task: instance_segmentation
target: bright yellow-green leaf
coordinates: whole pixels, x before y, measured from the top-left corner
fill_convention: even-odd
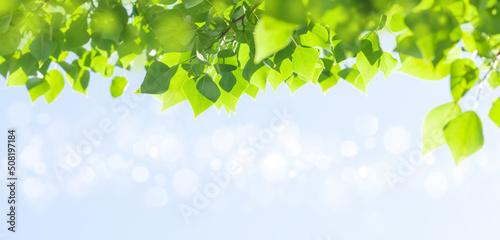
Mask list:
[[[254,61],[255,63],[259,63],[266,58],[274,54],[280,50],[286,47],[291,41],[292,31],[296,29],[298,25],[285,22],[274,18],[269,16],[263,16],[257,24],[255,28],[255,34],[254,32],[256,51]]]
[[[453,62],[451,66],[451,72],[450,83],[451,91],[453,98],[456,102],[462,98],[469,90],[469,89],[473,87],[479,78],[479,71],[475,64],[472,60],[468,59],[458,59]]]
[[[435,108],[428,113],[425,119],[423,127],[422,152],[422,156],[423,156],[435,149],[445,144],[446,142],[444,135],[443,129],[450,121],[458,116],[462,113],[460,106],[454,102],[448,103]]]
[[[28,77],[25,73],[22,68],[19,68],[13,72],[10,73],[7,79],[7,87],[14,86],[20,86],[25,85],[28,80]]]
[[[50,86],[50,90],[46,93],[44,95],[45,98],[48,104],[54,101],[60,93],[64,87],[64,78],[60,71],[56,69],[51,69],[53,70],[48,71],[45,76],[45,79]]]
[[[338,75],[344,79],[358,89],[362,91],[362,92],[366,94],[366,93],[368,82],[365,82],[365,81],[356,66],[354,64],[352,68],[347,68],[340,71]]]
[[[127,79],[123,77],[114,77],[111,84],[110,89],[111,95],[115,98],[121,96],[123,93],[124,89],[128,83]]]
[[[460,115],[451,121],[445,126],[444,131],[444,135],[450,149],[455,160],[456,165],[459,165],[463,160],[471,155],[480,149],[483,145],[484,140],[481,121],[475,112],[469,111]]]
[[[162,107],[162,111],[163,111],[187,99],[186,95],[184,94],[183,87],[184,83],[188,80],[187,72],[180,68],[179,69],[175,76],[171,80],[169,89],[164,93],[163,92],[162,99],[163,102]]]
[[[292,94],[302,86],[308,82],[304,80],[299,77],[299,76],[295,74],[291,76],[291,77],[286,80],[286,84],[287,84],[290,90],[291,94]]]
[[[450,74],[450,65],[442,62],[441,60],[435,67],[432,62],[428,60],[420,59],[414,57],[408,56],[403,62],[401,67],[396,70],[406,73],[415,77],[420,78],[426,80],[440,80]]]
[[[384,74],[385,79],[387,79],[394,70],[396,67],[398,62],[390,53],[386,52],[385,51],[382,55],[382,56],[379,61],[379,65],[378,68],[385,73]]]
[[[293,72],[292,68],[292,64],[290,60],[288,59],[284,59],[286,60],[283,60],[279,68],[279,71],[272,69],[271,68],[270,73],[268,77],[268,80],[270,84],[276,93],[278,87],[280,84],[291,76]]]
[[[25,83],[32,101],[33,102],[39,97],[43,95],[50,90],[50,85],[44,79],[38,78],[33,78],[29,80]]]
[[[500,86],[500,75],[498,71],[494,71],[492,72],[491,73],[489,79],[488,77],[488,82],[490,86],[491,89],[493,90]]]
[[[293,71],[304,79],[308,81],[312,82],[313,80],[315,69],[316,64],[319,58],[319,54],[317,50],[313,48],[307,47],[297,46],[292,56],[293,57],[292,62],[292,67]]]
[[[331,50],[330,49],[328,30],[323,26],[319,24],[314,24],[311,28],[307,33],[300,36],[300,42],[302,46],[315,47],[320,47],[327,50]]]
[[[194,78],[186,81],[183,85],[183,91],[185,95],[190,103],[195,115],[195,118],[214,104],[214,102],[202,95],[197,88],[197,83]]]
[[[493,102],[493,105],[491,109],[490,108],[489,116],[492,121],[499,127],[500,127],[500,98],[497,99],[497,100]]]
[[[367,58],[366,57],[363,52],[359,52],[356,58],[356,64],[363,79],[367,82],[366,84],[372,80],[378,72],[379,70],[377,66],[378,65],[371,65]]]

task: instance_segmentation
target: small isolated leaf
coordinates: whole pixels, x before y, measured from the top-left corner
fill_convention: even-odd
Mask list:
[[[493,104],[492,108],[490,109],[489,116],[492,121],[499,127],[500,127],[500,98],[498,98]]]
[[[150,65],[146,75],[142,84],[137,93],[161,94],[167,91],[169,87],[171,77],[176,73],[178,67],[169,68],[167,65],[161,62],[155,62]]]
[[[464,113],[452,120],[445,126],[444,131],[444,135],[447,142],[449,146],[453,156],[455,160],[456,165],[459,165],[463,160],[471,155],[480,149],[483,145],[484,140],[483,136],[482,127],[481,121],[475,112],[469,111]]]
[[[266,58],[274,54],[280,50],[286,47],[290,44],[292,31],[299,27],[295,24],[292,24],[287,22],[281,21],[269,16],[264,16],[260,20],[255,27],[254,34],[255,44],[256,48],[256,52],[254,60],[255,63],[259,63]]]
[[[50,90],[50,85],[44,79],[38,78],[33,78],[29,80],[25,83],[32,101],[33,102],[38,98]]]
[[[232,72],[225,72],[221,74],[221,79],[219,82],[220,87],[225,91],[229,93],[231,92],[237,81],[236,78]]]
[[[468,59],[458,59],[453,62],[451,66],[451,72],[450,83],[451,91],[453,98],[456,102],[462,98],[469,90],[469,89],[473,87],[479,78],[479,71],[475,64],[472,60]]]
[[[293,72],[292,68],[292,64],[290,60],[286,59],[282,61],[280,66],[279,71],[273,69],[272,68],[268,77],[268,80],[270,84],[276,93],[278,87],[280,84],[291,76]]]
[[[48,71],[45,76],[45,80],[47,81],[50,86],[50,91],[44,94],[45,100],[46,98],[47,103],[51,103],[55,100],[62,90],[64,86],[64,78],[62,74],[58,70],[54,69],[51,69],[53,70]]]
[[[307,47],[298,46],[295,50],[292,56],[293,57],[292,62],[292,68],[295,73],[300,76],[304,79],[308,81],[312,82],[314,76],[316,64],[319,58],[319,54],[317,50],[313,48]]]
[[[460,115],[462,112],[459,105],[454,102],[445,104],[435,108],[428,113],[425,119],[423,127],[422,152],[422,156],[443,145],[446,143],[443,130],[446,125],[453,119]]]
[[[123,93],[124,89],[126,86],[128,82],[126,78],[122,77],[117,77],[113,78],[110,88],[111,95],[115,98],[121,96]]]
[[[215,103],[217,101],[221,94],[219,89],[215,82],[214,82],[210,76],[206,75],[200,77],[196,85],[196,87],[201,94],[211,101]]]

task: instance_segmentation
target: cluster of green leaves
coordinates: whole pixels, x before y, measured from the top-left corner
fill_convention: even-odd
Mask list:
[[[318,84],[324,93],[343,79],[365,93],[370,82],[381,70],[386,78],[396,70],[427,80],[439,80],[449,76],[452,102],[436,108],[429,113],[424,124],[424,154],[446,143],[449,145],[457,164],[481,148],[483,141],[481,121],[473,111],[462,112],[457,102],[474,87],[486,81],[493,90],[500,85],[500,76],[497,68],[500,45],[500,3],[495,0],[166,0],[9,0],[0,2],[0,72],[7,80],[6,86],[26,86],[33,101],[42,96],[50,103],[58,96],[67,80],[75,91],[86,94],[90,81],[90,72],[97,73],[106,78],[114,77],[110,84],[110,91],[113,97],[121,96],[128,82],[126,78],[113,75],[115,68],[130,69],[132,65],[143,64],[147,72],[143,82],[136,93],[151,94],[162,100],[164,110],[186,100],[190,103],[196,116],[213,106],[228,113],[235,112],[237,102],[244,93],[255,99],[259,91],[265,92],[268,82],[275,91],[283,81],[293,93],[306,83]],[[395,35],[396,49],[382,49],[379,36],[380,31]],[[500,127],[500,99],[491,108],[490,118]],[[482,66],[478,68],[473,60],[461,57],[464,52],[470,52]],[[480,70],[488,71],[485,78],[480,78]]]

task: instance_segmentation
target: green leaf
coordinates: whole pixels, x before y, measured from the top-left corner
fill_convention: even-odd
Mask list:
[[[276,93],[278,87],[280,84],[291,76],[293,72],[292,68],[292,64],[290,60],[286,59],[282,61],[278,72],[278,70],[271,69],[268,78],[268,80],[270,84]]]
[[[341,77],[338,75],[341,70],[338,64],[334,65],[333,61],[327,59],[323,59],[323,60],[325,67],[322,72],[318,80],[319,83],[323,93],[326,93],[326,91],[338,83],[339,78]]]
[[[128,83],[127,79],[123,77],[114,77],[111,84],[110,89],[111,95],[115,98],[121,96],[123,93],[124,89]]]
[[[384,76],[386,80],[394,70],[396,67],[398,62],[390,53],[386,52],[385,51],[382,55],[382,56],[379,61],[379,69],[384,72]]]
[[[190,103],[195,115],[195,118],[214,104],[214,102],[202,95],[197,88],[197,84],[195,80],[191,79],[186,81],[183,85],[183,90],[185,95]],[[202,78],[204,77],[199,77]]]
[[[265,66],[262,62],[258,64],[254,64],[254,62],[252,61],[248,61],[243,71],[243,77],[253,85],[257,86],[257,87],[265,93],[266,89],[267,77],[269,76],[270,70],[270,69]]]
[[[292,31],[298,27],[297,25],[282,21],[269,16],[263,16],[257,24],[254,31],[254,37],[256,49],[256,52],[254,60],[255,63],[259,63],[266,58],[274,54],[280,50],[283,49],[289,45],[291,41]]]
[[[212,79],[209,75],[204,75],[199,78],[196,86],[199,92],[208,99],[215,103],[218,99],[220,96],[220,91],[217,85]]]
[[[69,28],[65,33],[66,44],[66,48],[69,49],[81,46],[88,42],[90,40],[90,36],[87,30],[88,28],[87,17],[85,14],[81,14],[77,19],[75,19],[70,23]]]
[[[29,48],[31,52],[36,59],[40,61],[44,61],[48,59],[55,51],[57,47],[57,43],[47,34],[39,34],[33,41],[30,45]]]
[[[491,90],[493,90],[500,86],[500,79],[499,72],[497,71],[493,71],[488,79],[488,82],[490,86]]]
[[[452,120],[445,126],[444,131],[444,135],[449,146],[453,156],[455,160],[456,165],[459,165],[463,160],[471,155],[480,149],[483,145],[484,140],[481,121],[475,112],[469,111],[464,113]]]
[[[450,72],[450,65],[445,63],[441,60],[435,67],[432,62],[428,60],[420,59],[414,57],[408,56],[403,62],[401,67],[396,70],[406,73],[415,77],[420,78],[426,80],[440,80],[447,76]]]
[[[17,31],[13,30],[9,30],[8,32],[2,34],[2,37],[0,37],[0,56],[4,56],[15,52],[19,46],[21,41],[21,34]]]
[[[190,59],[191,57],[191,52],[177,53],[179,52],[171,52],[169,53],[165,53],[160,60],[160,62],[162,62],[166,64],[167,66],[171,67],[178,64],[182,63]]]
[[[308,82],[306,81],[301,79],[298,75],[294,74],[291,77],[286,80],[286,84],[287,84],[290,90],[291,94],[292,94],[302,86]]]
[[[8,14],[4,16],[0,16],[0,34],[4,34],[8,29],[10,25],[12,19],[12,15],[14,14]]]
[[[108,59],[104,56],[100,55],[92,58],[90,66],[94,71],[94,72],[99,73],[102,77],[107,78],[111,77],[113,74],[114,70],[114,66],[108,64]]]
[[[61,74],[59,70],[55,69],[51,69],[53,70],[48,71],[45,76],[45,79],[50,86],[50,90],[48,92],[44,94],[45,100],[46,98],[47,103],[50,103],[54,101],[63,89],[65,84],[63,75]]]
[[[244,93],[250,96],[254,99],[256,99],[257,95],[258,95],[259,89],[258,87],[252,84],[249,84],[247,88],[244,91]]]
[[[236,55],[233,51],[229,49],[224,49],[226,50],[221,50],[218,54],[217,63],[215,66],[217,71],[220,73],[226,72],[230,72],[236,70],[238,67],[238,60]]]
[[[357,55],[356,60],[356,65],[358,68],[363,78],[367,85],[379,71],[378,66],[376,65],[371,65],[369,61],[362,51]]]
[[[177,72],[178,67],[169,68],[168,66],[161,62],[158,61],[151,64],[148,69],[147,73],[142,84],[137,93],[161,94],[167,91],[169,87],[171,77]]]
[[[422,152],[422,156],[423,156],[446,143],[443,130],[446,125],[453,119],[459,116],[462,112],[460,106],[454,102],[448,103],[435,108],[428,113],[425,119],[423,127]]]
[[[220,87],[225,91],[229,93],[233,88],[236,84],[237,81],[236,78],[232,72],[226,72],[221,74],[221,79],[219,82]]]
[[[29,80],[25,83],[32,101],[33,102],[39,97],[43,95],[51,89],[50,85],[44,79],[38,78],[33,78]]]
[[[177,104],[186,100],[187,98],[183,90],[183,86],[186,81],[188,81],[188,72],[186,71],[182,68],[178,68],[177,72],[176,73],[170,81],[170,85],[168,90],[164,93],[163,92],[162,99],[163,102],[162,107],[162,111],[163,111]]]
[[[368,82],[365,82],[365,81],[355,65],[354,64],[352,68],[346,68],[340,71],[338,75],[344,79],[358,89],[362,91],[362,92],[366,94],[366,93]]]
[[[500,127],[500,98],[499,98],[493,102],[493,105],[491,109],[490,108],[489,116],[492,121],[499,127]]]
[[[77,71],[77,73],[74,78],[70,78],[70,82],[72,85],[74,90],[81,93],[85,95],[87,94],[87,90],[90,78],[90,74],[88,70],[84,69],[86,70],[80,69],[82,70]]]
[[[292,62],[292,67],[293,71],[306,80],[312,82],[313,80],[315,69],[316,64],[319,58],[319,52],[313,48],[307,47],[298,46],[295,50],[292,56],[293,57]]]
[[[99,35],[103,39],[111,40],[115,42],[118,42],[122,33],[126,26],[128,18],[127,10],[120,4],[109,8],[105,7],[100,7],[96,9],[93,13],[91,17],[91,26],[92,32]]]
[[[370,32],[361,38],[360,45],[361,43],[361,51],[366,59],[367,59],[370,65],[375,65],[378,60],[379,60],[383,53],[383,52],[380,46],[378,34],[374,32]]]
[[[13,72],[10,72],[10,73],[7,79],[7,87],[14,86],[20,86],[25,85],[28,80],[28,76],[25,73],[22,68],[19,68]]]
[[[236,80],[236,82],[232,89],[231,88],[230,94],[236,98],[239,99],[241,96],[251,84],[246,80],[243,78],[241,69],[236,69],[238,70],[233,71],[233,75],[235,76]],[[257,91],[258,93],[258,89],[257,87]]]
[[[469,90],[469,89],[473,87],[479,78],[479,71],[475,64],[472,60],[468,59],[458,59],[453,62],[451,66],[451,72],[450,83],[451,91],[453,98],[456,102],[462,98]]]
[[[180,11],[173,9],[169,10],[165,10],[155,21],[151,23],[151,27],[156,34],[156,36],[164,48],[165,52],[184,52],[190,50],[190,46],[194,37],[196,33],[196,25],[193,24],[192,18],[184,16]]]
[[[323,26],[319,24],[314,24],[311,28],[306,34],[300,35],[300,42],[302,46],[315,47],[320,47],[327,50],[331,50],[330,49],[328,30]]]
[[[265,5],[265,9],[267,14],[277,19],[287,22],[297,24],[306,24],[306,8],[305,8],[302,0],[266,0]]]
[[[183,0],[183,3],[186,8],[190,8],[194,7],[199,4],[203,2],[205,0]]]

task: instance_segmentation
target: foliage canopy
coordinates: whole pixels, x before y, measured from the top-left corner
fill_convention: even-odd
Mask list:
[[[0,73],[6,78],[6,86],[26,86],[32,101],[42,96],[50,103],[55,100],[67,80],[75,91],[85,94],[91,82],[90,71],[107,78],[113,77],[109,89],[113,97],[120,96],[127,84],[126,77],[113,75],[115,68],[130,69],[132,65],[143,65],[147,71],[143,82],[137,93],[152,94],[161,99],[166,109],[186,100],[192,105],[195,117],[212,106],[234,113],[238,99],[245,93],[255,99],[259,91],[265,92],[268,82],[275,91],[284,81],[292,93],[308,82],[317,85],[325,92],[343,79],[365,93],[372,78],[380,71],[387,77],[396,70],[427,80],[439,80],[450,76],[450,103],[437,107],[429,113],[424,123],[423,155],[447,142],[457,164],[481,148],[483,141],[481,121],[473,111],[462,112],[458,103],[474,86],[489,87],[493,90],[500,85],[500,73],[497,68],[500,48],[500,3],[495,0],[233,0],[6,0],[0,2]],[[396,42],[395,49],[383,49],[379,35],[383,32],[392,34]],[[500,100],[496,100],[489,115],[494,123],[500,126]]]

